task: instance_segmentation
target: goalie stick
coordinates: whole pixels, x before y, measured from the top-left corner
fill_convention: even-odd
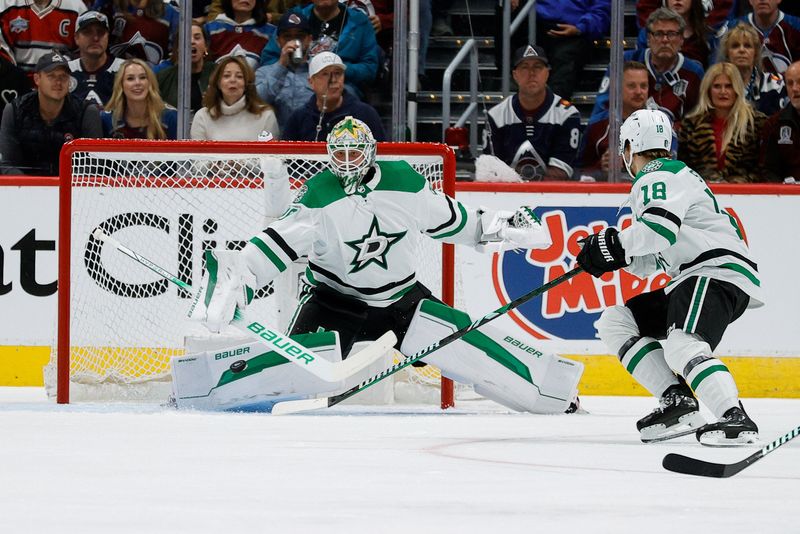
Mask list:
[[[337,382],[345,379],[364,369],[376,361],[395,345],[397,339],[392,331],[388,331],[370,345],[358,353],[340,362],[331,362],[321,357],[309,349],[292,340],[287,336],[258,321],[246,317],[246,314],[237,308],[230,324],[242,332],[266,345],[289,361],[321,379],[328,382]],[[110,244],[117,250],[151,270],[177,286],[193,292],[192,287],[153,262],[121,244],[121,243],[98,228],[94,231],[93,236],[102,242]],[[199,297],[195,296],[192,309]]]
[[[789,441],[800,435],[800,426],[791,430],[773,441],[755,453],[740,461],[730,464],[724,464],[709,462],[678,454],[672,453],[666,455],[663,460],[662,465],[667,470],[679,473],[700,476],[720,478],[728,478],[738,473]]]
[[[343,393],[327,397],[285,401],[276,403],[271,413],[277,415],[283,415],[329,407],[333,406],[351,397],[419,360],[446,345],[462,337],[466,334],[480,327],[512,310],[582,272],[582,267],[575,268],[547,283],[513,300],[507,304],[439,340],[377,374],[367,379]]]

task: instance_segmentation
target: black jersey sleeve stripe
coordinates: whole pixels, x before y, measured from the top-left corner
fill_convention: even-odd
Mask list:
[[[293,250],[277,232],[273,229],[269,227],[263,231],[281,248],[281,249],[293,262],[297,260],[298,256]]]
[[[743,255],[733,251],[725,249],[712,249],[702,253],[693,260],[684,264],[680,265],[679,270],[684,271],[700,263],[716,258],[726,256],[731,256],[736,258],[750,266],[758,273],[757,264]]]
[[[677,216],[663,208],[659,207],[651,207],[646,209],[643,213],[643,215],[651,214],[657,216],[667,219],[680,229],[682,222]]]
[[[446,222],[439,226],[435,228],[424,231],[428,234],[434,234],[454,224],[456,220],[457,215],[451,199],[446,195],[444,197],[448,204],[450,212],[450,218]]]
[[[407,284],[415,279],[416,274],[413,273],[404,279],[374,288],[354,286],[345,282],[335,274],[324,268],[309,262],[308,267],[312,272],[316,272],[343,286],[353,289],[364,295],[376,295]]]

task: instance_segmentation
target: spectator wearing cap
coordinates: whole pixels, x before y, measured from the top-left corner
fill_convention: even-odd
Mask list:
[[[700,91],[699,87],[705,71],[699,62],[686,57],[681,52],[686,24],[682,16],[671,9],[663,7],[652,12],[648,18],[647,27],[647,47],[624,52],[624,61],[638,61],[647,65],[649,82],[648,109],[658,109],[666,113],[674,122],[676,130],[679,129],[682,117],[693,110],[698,103]],[[592,119],[608,108],[610,78],[607,71],[602,81],[592,113]]]
[[[349,69],[338,55],[331,52],[320,52],[309,62],[309,83],[314,93],[303,106],[292,113],[282,133],[282,140],[309,141],[324,141],[334,125],[348,115],[366,122],[378,142],[387,140],[377,110],[345,91],[345,71]]]
[[[123,61],[114,57],[108,52],[109,34],[108,18],[102,13],[95,11],[88,11],[78,17],[75,35],[75,41],[79,53],[79,57],[70,61],[69,66],[72,72],[72,76],[77,82],[72,92],[75,97],[94,102],[101,109],[111,96],[114,78]]]
[[[335,0],[314,0],[310,5],[300,8],[294,8],[294,12],[301,14],[308,20],[312,41],[310,47],[309,58],[324,51],[332,52],[339,56],[347,68],[347,87],[361,99],[364,95],[364,91],[376,78],[380,61],[380,54],[373,27],[368,17],[360,10],[349,8]],[[269,65],[279,60],[282,50],[276,40],[271,40],[264,49],[261,55],[261,65]]]
[[[308,52],[311,41],[310,29],[307,20],[300,13],[288,12],[283,15],[278,23],[277,40],[281,50],[281,54],[277,62],[259,67],[256,72],[256,88],[259,95],[264,101],[274,106],[279,125],[284,128],[290,115],[305,104],[314,94],[309,83]]]
[[[274,36],[276,29],[274,25],[267,22],[264,3],[256,0],[222,0],[223,12],[213,20],[206,23],[204,27],[210,38],[210,46],[209,51],[213,59],[218,60],[229,54],[238,46],[244,53],[253,70],[260,65],[260,55],[265,46]]]
[[[567,99],[571,98],[584,64],[591,51],[591,40],[600,38],[608,34],[610,23],[610,0],[536,0],[536,41],[545,51],[551,62],[549,85],[553,91]],[[501,42],[503,1],[496,3],[496,19],[495,42]],[[524,46],[527,39],[527,30],[524,24],[512,37],[512,47]],[[512,20],[527,2],[518,0],[511,0]],[[502,59],[502,47],[497,46],[495,50],[496,63],[500,66]]]
[[[191,28],[191,59],[190,108],[192,112],[198,111],[203,105],[203,97],[209,85],[211,76],[216,64],[208,59],[208,36],[205,32],[202,24],[193,22]],[[156,73],[160,94],[165,103],[177,108],[178,93],[181,89],[178,61],[179,55],[177,46],[173,51],[170,64]]]
[[[87,10],[83,0],[60,0],[56,2],[35,2],[31,0],[0,0],[0,47],[9,53],[14,63],[28,74],[32,84],[33,76],[38,59],[53,51],[67,52],[74,47],[74,32],[78,16]]]
[[[784,75],[789,101],[788,105],[768,118],[762,130],[762,136],[760,160],[766,172],[766,180],[776,182],[800,183],[800,61],[796,61],[785,70]]]
[[[527,45],[516,50],[514,54],[512,76],[518,87],[518,92],[506,98],[488,111],[489,134],[484,147],[484,154],[492,154],[514,169],[525,180],[566,180],[572,176],[580,138],[580,117],[577,109],[550,89],[547,84],[550,70],[550,64],[543,48],[536,45]]]
[[[54,176],[59,174],[59,158],[62,145],[70,140],[83,137],[102,138],[102,132],[98,107],[92,103],[81,99],[69,93],[70,79],[70,69],[65,56],[54,51],[39,58],[33,75],[36,90],[15,100],[4,109],[2,123],[0,127],[0,152],[5,173]]]

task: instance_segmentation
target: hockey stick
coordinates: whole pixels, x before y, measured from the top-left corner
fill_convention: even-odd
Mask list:
[[[582,272],[582,267],[576,267],[570,271],[543,285],[523,295],[455,332],[428,346],[346,391],[342,393],[328,397],[285,401],[276,403],[271,413],[277,415],[283,415],[333,406],[355,395],[387,377],[420,360],[431,353],[475,330],[547,291]]]
[[[787,442],[800,435],[800,425],[776,439],[761,449],[743,460],[730,464],[724,464],[709,462],[678,454],[670,453],[664,457],[662,464],[665,469],[679,473],[700,476],[722,478],[727,478],[733,476],[754,463]]]
[[[289,337],[255,320],[249,319],[238,307],[230,324],[242,332],[263,343],[292,363],[302,368],[326,382],[337,382],[349,377],[369,366],[380,358],[395,345],[397,339],[392,331],[388,331],[366,348],[341,362],[331,362],[321,357],[311,350],[294,341]],[[153,271],[175,285],[188,291],[193,291],[191,286],[151,261],[125,246],[98,228],[94,231],[93,236],[102,242],[110,244],[117,250]],[[200,296],[198,291],[192,304],[192,310]]]

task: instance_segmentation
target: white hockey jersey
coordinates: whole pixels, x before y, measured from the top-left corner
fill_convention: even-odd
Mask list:
[[[374,173],[352,196],[345,194],[336,176],[327,169],[306,182],[301,196],[279,219],[249,241],[243,251],[247,265],[256,276],[260,288],[286,269],[290,262],[304,256],[309,257],[305,280],[312,285],[322,283],[340,292],[357,298],[373,306],[386,306],[399,299],[416,283],[416,266],[426,259],[417,257],[421,234],[450,243],[462,243],[476,246],[480,237],[481,225],[478,211],[468,209],[455,200],[430,188],[425,178],[404,161],[378,162]]]
[[[749,307],[757,307],[764,304],[757,264],[753,261],[735,219],[720,207],[715,197],[701,176],[682,162],[668,159],[657,159],[648,163],[637,175],[633,182],[629,198],[634,218],[633,224],[619,233],[620,242],[632,264],[625,268],[637,276],[646,276],[662,268],[672,279],[666,289],[667,293],[688,277],[702,275],[734,284],[751,297]]]

